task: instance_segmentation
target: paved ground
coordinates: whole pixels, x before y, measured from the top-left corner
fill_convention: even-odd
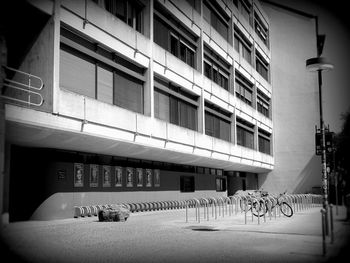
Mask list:
[[[250,215],[245,225],[244,214],[218,216],[217,220],[210,210],[209,221],[203,218],[203,210],[200,224],[196,221],[194,209],[189,210],[189,222],[186,223],[185,210],[175,210],[137,213],[131,215],[127,222],[98,222],[97,217],[48,221],[34,221],[11,223],[3,228],[3,240],[7,245],[12,257],[9,261],[13,261],[15,256],[23,261],[36,262],[237,262],[241,263],[248,262],[340,262],[340,255],[350,256],[347,250],[348,239],[350,231],[350,223],[345,221],[345,207],[339,207],[339,212],[337,217],[334,210],[334,243],[330,245],[330,238],[327,238],[327,257],[322,256],[322,243],[320,206],[306,210],[298,211],[292,218],[282,217],[261,219],[259,226],[256,217],[252,223]],[[4,258],[2,253],[2,263]]]

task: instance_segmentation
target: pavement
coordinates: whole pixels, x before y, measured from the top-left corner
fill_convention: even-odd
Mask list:
[[[214,210],[209,210],[209,218],[204,216],[204,209],[201,210],[200,222],[196,220],[195,209],[189,209],[186,223],[186,209],[133,213],[126,222],[99,222],[97,217],[77,218],[47,221],[34,221],[16,222],[5,225],[2,230],[3,251],[1,255],[1,262],[11,262],[15,260],[23,262],[174,262],[282,262],[345,262],[344,256],[348,257],[350,253],[348,242],[350,234],[350,222],[345,220],[346,216],[346,208],[339,206],[337,216],[335,207],[333,208],[334,226],[334,240],[332,244],[330,232],[326,240],[326,255],[323,256],[321,218],[320,207],[315,207],[295,212],[292,217],[276,216],[261,218],[259,222],[248,213],[246,222],[244,213],[228,213],[217,212],[216,219]]]

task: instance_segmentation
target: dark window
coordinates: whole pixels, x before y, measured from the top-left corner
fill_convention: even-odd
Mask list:
[[[183,192],[194,192],[195,190],[195,180],[194,176],[180,176],[180,191]]]
[[[216,1],[214,1],[206,0],[205,2],[204,0],[203,11],[204,19],[207,20],[210,25],[227,41],[229,41],[228,39],[229,35],[228,33],[229,27],[229,23],[230,19],[225,12],[221,11],[221,8],[217,6],[217,5]]]
[[[142,25],[143,24],[142,19],[142,11],[144,6],[136,0],[100,0],[98,1],[94,1],[97,3],[103,8],[139,32],[142,33],[143,30]]]
[[[271,154],[270,139],[271,136],[270,133],[267,132],[260,129],[259,130],[258,140],[259,146],[259,152],[265,153],[267,154]]]
[[[158,3],[155,3],[154,24],[154,42],[170,52],[175,56],[182,60],[187,64],[194,68],[196,67],[195,62],[196,51],[197,43],[197,37],[191,33],[176,20],[172,15],[168,13],[160,7]]]
[[[214,52],[210,49],[206,47],[205,46],[204,53],[205,51],[204,60],[204,74],[205,76],[213,81],[223,88],[229,91],[229,83],[230,69],[230,65],[227,63]]]
[[[197,3],[197,0],[186,0],[192,7],[193,8],[198,12],[200,13],[200,4],[199,0]]]
[[[267,117],[269,117],[270,111],[270,99],[264,94],[259,90],[257,92],[257,107],[258,111]]]
[[[227,187],[226,189],[226,179],[224,178],[216,178],[216,191],[220,192],[225,191],[226,191]]]
[[[143,113],[143,75],[144,69],[139,67],[132,63],[101,47],[96,43],[92,45],[81,37],[70,32],[66,29],[62,27],[61,31],[62,35],[61,39],[60,62],[60,86],[76,93],[84,95],[107,103],[116,105],[136,112]]]
[[[169,44],[169,30],[167,26],[163,23],[161,19],[156,16],[154,16],[154,32],[156,32],[154,35],[154,42],[156,43],[163,48],[167,50],[168,50]]]
[[[247,39],[241,31],[236,27],[235,26],[234,41],[234,47],[237,52],[241,54],[244,59],[250,64],[252,63],[252,45]]]
[[[136,112],[143,113],[143,83],[135,78],[131,77],[124,73],[120,72],[115,72],[114,91],[114,104],[123,108],[125,108]]]
[[[254,149],[254,125],[251,124],[237,118],[237,124],[236,128],[237,136],[237,144],[248,148]]]
[[[252,84],[245,78],[240,74],[237,71],[235,80],[236,88],[235,86],[236,94],[237,98],[238,98],[246,103],[251,106],[252,106],[253,96],[253,84]]]
[[[96,76],[95,74],[96,66],[93,60],[79,53],[69,49],[65,48],[61,48],[60,53],[60,87],[62,87],[73,92],[93,98],[95,98],[95,80]]]
[[[193,130],[197,130],[197,97],[192,95],[188,94],[182,90],[175,87],[171,84],[167,83],[160,83],[163,81],[155,81],[154,102],[154,111],[155,117],[174,124]]]
[[[259,16],[258,16],[256,12],[254,15],[254,20],[255,26],[254,24],[255,31],[259,37],[263,42],[266,45],[268,45],[268,30],[267,28],[261,20]]]
[[[269,79],[268,75],[269,73],[269,65],[262,57],[259,53],[256,53],[256,70],[264,79],[268,81]]]
[[[244,18],[248,21],[251,26],[252,23],[251,18],[252,6],[249,0],[240,0],[239,3],[239,8],[240,12]]]
[[[205,103],[206,108],[205,115],[205,134],[214,137],[224,140],[229,141],[231,141],[231,122],[230,120],[231,114],[223,110],[221,110],[208,103]]]

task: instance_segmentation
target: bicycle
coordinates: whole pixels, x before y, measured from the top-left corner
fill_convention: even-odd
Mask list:
[[[253,215],[257,217],[261,217],[265,215],[268,210],[269,212],[269,203],[268,198],[273,198],[273,203],[270,199],[271,205],[271,211],[277,206],[279,206],[279,208],[283,215],[290,217],[293,215],[293,210],[291,206],[284,200],[285,198],[285,192],[278,195],[280,196],[276,197],[273,197],[267,192],[256,191],[256,193],[260,193],[260,196],[257,196],[252,193],[248,193],[248,195],[244,198],[246,198],[247,206],[247,212],[251,210],[252,210]],[[245,211],[245,203],[241,203],[241,209]]]
[[[271,212],[276,206],[279,206],[280,212],[284,215],[288,217],[291,217],[293,214],[293,210],[290,204],[286,201],[285,200],[285,194],[286,192],[278,194],[278,197],[273,197],[273,201],[270,210],[271,208]],[[265,200],[266,209],[264,210],[267,211],[268,209],[267,200]],[[269,194],[268,194],[264,197],[269,197]]]

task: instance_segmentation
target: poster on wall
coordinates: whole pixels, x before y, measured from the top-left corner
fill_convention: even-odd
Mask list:
[[[152,170],[150,169],[146,169],[146,187],[152,187]]]
[[[103,165],[102,173],[103,175],[103,187],[110,187],[111,185],[111,167],[106,165]]]
[[[142,187],[143,185],[143,170],[142,168],[138,168],[136,169],[137,179],[137,187]]]
[[[129,167],[127,167],[126,170],[126,179],[127,181],[126,186],[129,187],[133,187],[133,168]]]
[[[118,166],[116,166],[114,171],[115,181],[115,186],[117,187],[121,187],[122,185],[122,167]]]
[[[99,168],[99,166],[95,164],[90,164],[90,187],[98,187]]]
[[[154,172],[154,186],[156,187],[160,187],[160,171],[159,169],[155,169]]]
[[[83,187],[84,185],[84,165],[81,163],[74,163],[74,187]]]

